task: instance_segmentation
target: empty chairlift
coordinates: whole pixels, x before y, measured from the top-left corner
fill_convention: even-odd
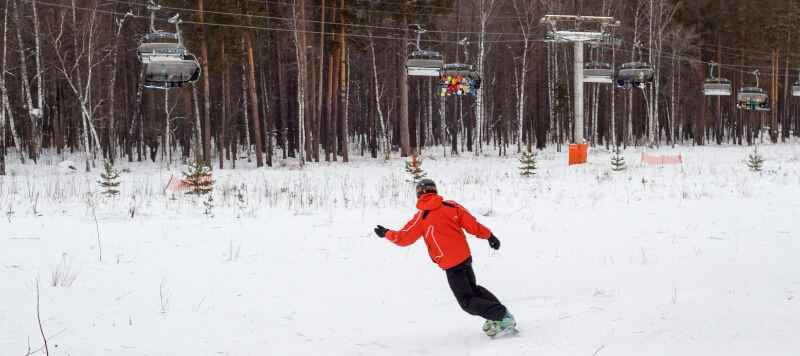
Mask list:
[[[704,95],[709,96],[730,96],[732,92],[731,89],[731,84],[729,80],[725,78],[716,77],[714,74],[714,67],[716,64],[715,62],[711,62],[711,70],[710,77],[704,81],[703,89]]]
[[[187,51],[182,42],[179,26],[180,22],[177,15],[170,18],[169,22],[175,24],[177,30],[173,33],[156,30],[154,26],[155,13],[161,7],[152,3],[148,7],[151,12],[151,20],[150,33],[144,36],[137,50],[139,59],[145,66],[144,87],[158,89],[168,89],[174,87],[179,87],[186,83],[196,82],[200,75],[200,65],[195,56]]]
[[[444,61],[439,53],[434,51],[424,50],[420,49],[421,34],[427,32],[416,24],[417,29],[416,31],[417,35],[416,42],[410,44],[415,44],[416,49],[407,59],[406,66],[408,76],[411,76],[439,77],[442,69],[444,65]]]
[[[737,95],[737,108],[747,110],[768,111],[768,96],[764,90],[759,87],[758,80],[758,69],[753,72],[756,78],[756,87],[742,87]]]
[[[185,83],[192,83],[198,81],[200,74],[200,66],[195,56],[190,54],[180,57],[164,57],[151,60],[147,65],[145,73],[145,85],[149,88],[162,88],[180,87]]]
[[[584,82],[589,83],[613,83],[613,78],[614,72],[610,64],[602,62],[590,62],[585,65],[584,72]]]

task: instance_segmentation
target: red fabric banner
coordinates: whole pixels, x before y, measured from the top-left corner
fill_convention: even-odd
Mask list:
[[[650,155],[643,152],[641,157],[641,161],[648,164],[653,165],[678,164],[682,164],[682,154],[674,155],[662,155],[660,156]]]

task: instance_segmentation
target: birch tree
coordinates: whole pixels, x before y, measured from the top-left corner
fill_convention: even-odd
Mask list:
[[[11,0],[14,7],[14,17],[17,39],[18,49],[20,61],[20,76],[22,94],[25,100],[25,106],[27,115],[30,122],[31,132],[28,145],[28,157],[36,163],[37,159],[39,133],[39,129],[38,120],[41,114],[41,108],[34,107],[31,90],[31,85],[28,70],[28,56],[25,43],[22,36],[23,30],[22,28],[23,24],[20,15],[21,10],[16,1]]]
[[[518,138],[518,146],[517,152],[521,152],[522,148],[523,131],[524,127],[523,123],[525,102],[526,86],[526,76],[528,69],[528,57],[529,45],[532,39],[533,26],[536,20],[532,9],[534,2],[523,0],[513,0],[513,3],[519,24],[523,40],[523,49],[518,97],[517,108]],[[522,5],[517,4],[522,1]]]
[[[293,0],[292,13],[292,29],[295,45],[297,64],[297,92],[298,114],[298,161],[301,167],[305,165],[305,154],[306,150],[305,133],[306,132],[305,125],[306,95],[306,80],[307,76],[306,65],[306,46],[304,26],[303,22],[305,10],[304,0]]]
[[[478,2],[479,12],[478,54],[476,69],[481,78],[485,78],[485,56],[488,51],[486,40],[486,33],[489,19],[495,7],[495,0],[475,0]],[[475,144],[474,151],[476,156],[481,155],[484,135],[483,130],[485,123],[484,95],[485,90],[478,90],[476,97],[476,123]]]
[[[94,114],[98,107],[94,105],[91,91],[93,76],[96,67],[102,64],[102,58],[98,59],[95,46],[96,37],[98,32],[97,19],[97,7],[93,8],[90,12],[87,19],[82,19],[80,29],[76,14],[75,1],[72,0],[72,48],[64,48],[65,42],[64,26],[66,14],[62,11],[58,29],[52,40],[57,58],[57,64],[56,68],[64,77],[69,87],[78,99],[82,118],[84,148],[86,156],[86,172],[90,171],[90,159],[93,167],[94,157],[90,147],[90,139],[94,144],[93,149],[101,150],[99,137],[94,126]]]
[[[379,121],[380,128],[379,129],[383,136],[383,141],[384,145],[383,149],[384,153],[384,160],[389,160],[391,149],[391,142],[390,131],[381,107],[381,102],[382,90],[379,85],[375,53],[374,42],[370,32],[370,35],[368,38],[370,49],[372,64],[372,70],[374,82],[374,89],[375,91],[374,96],[376,103],[376,109]],[[444,116],[442,116],[442,121],[444,121]]]

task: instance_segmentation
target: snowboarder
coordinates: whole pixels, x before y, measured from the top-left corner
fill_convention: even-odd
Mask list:
[[[377,235],[399,246],[409,246],[423,236],[432,261],[445,271],[449,285],[461,308],[469,314],[480,316],[487,320],[483,326],[483,331],[492,338],[509,332],[515,332],[516,321],[506,307],[487,289],[477,284],[472,266],[472,257],[463,230],[482,239],[487,239],[490,247],[496,250],[500,248],[500,241],[490,230],[478,222],[464,207],[453,201],[446,201],[439,195],[434,181],[430,179],[422,179],[416,185],[417,202],[416,206],[419,210],[409,222],[399,231],[390,230],[378,224],[374,230]]]

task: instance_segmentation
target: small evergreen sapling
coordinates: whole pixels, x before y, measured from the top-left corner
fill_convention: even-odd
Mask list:
[[[426,173],[421,168],[422,163],[422,159],[418,159],[416,155],[412,155],[412,160],[405,162],[405,169],[412,177],[411,183],[415,183],[422,179],[426,177]]]
[[[762,170],[765,159],[758,151],[756,146],[753,151],[748,157],[747,165],[751,171],[759,172]]]
[[[211,168],[202,160],[198,158],[194,162],[190,164],[187,171],[182,172],[184,176],[183,180],[188,188],[186,194],[201,195],[210,193],[213,189],[213,184],[214,182],[211,177]]]
[[[618,147],[614,150],[614,156],[613,154],[611,158],[612,170],[615,171],[621,171],[627,169],[626,164],[623,156],[622,156],[620,151]]]
[[[101,193],[107,197],[112,197],[117,195],[120,193],[116,188],[121,184],[118,180],[120,175],[119,171],[113,168],[113,165],[108,161],[104,161],[104,172],[100,173],[101,180],[97,181],[101,187],[104,189]]]
[[[520,168],[520,175],[525,177],[529,177],[535,175],[538,153],[536,152],[531,152],[523,151],[519,160],[521,164]]]

